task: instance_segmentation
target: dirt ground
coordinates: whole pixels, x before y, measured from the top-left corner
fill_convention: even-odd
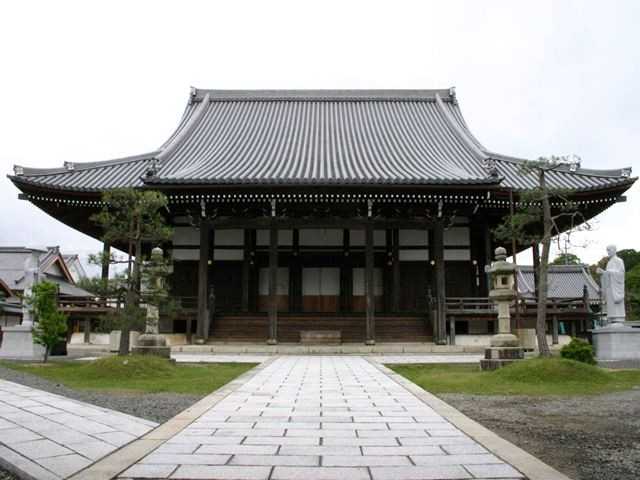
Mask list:
[[[456,394],[443,394],[439,396],[467,415],[575,480],[640,480],[640,388],[625,392],[612,394],[569,398],[484,396]]]

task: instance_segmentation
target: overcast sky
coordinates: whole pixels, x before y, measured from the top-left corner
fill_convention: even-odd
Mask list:
[[[273,88],[456,88],[461,107],[473,133],[491,150],[532,159],[542,155],[576,153],[586,168],[634,167],[634,176],[640,173],[640,1],[537,1],[533,2],[495,1],[397,1],[265,1],[181,2],[142,1],[74,2],[2,2],[0,8],[0,245],[61,245],[64,251],[85,254],[99,250],[99,243],[48,216],[29,203],[17,199],[18,190],[5,177],[15,164],[36,167],[61,166],[64,161],[79,162],[94,161],[141,153],[157,148],[177,125],[191,87],[232,89]],[[624,204],[615,205],[599,217],[595,231],[588,234],[589,247],[573,252],[589,263],[601,258],[608,243],[640,250],[640,184],[635,185]]]

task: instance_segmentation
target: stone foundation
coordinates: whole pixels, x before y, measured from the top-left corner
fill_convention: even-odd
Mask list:
[[[485,350],[485,358],[480,360],[480,365],[482,370],[494,370],[524,359],[524,349],[521,347],[490,347]]]

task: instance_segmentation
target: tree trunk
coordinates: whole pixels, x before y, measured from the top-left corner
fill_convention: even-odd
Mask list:
[[[543,228],[542,249],[538,274],[539,280],[536,330],[539,352],[540,357],[547,357],[551,355],[546,336],[546,324],[548,280],[548,268],[550,252],[552,223],[550,202],[546,186],[545,170],[541,169],[539,175],[540,187],[543,193],[542,201],[543,211]]]
[[[45,345],[45,350],[43,358],[43,363],[47,363],[50,349],[50,347],[46,346]]]

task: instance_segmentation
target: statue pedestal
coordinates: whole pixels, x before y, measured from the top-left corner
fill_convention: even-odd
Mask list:
[[[11,327],[4,327],[2,345],[0,349],[0,358],[5,359],[26,360],[41,361],[44,359],[45,349],[42,345],[34,344],[33,339],[32,326],[18,325]]]
[[[591,330],[595,354],[598,361],[608,362],[627,361],[640,361],[640,328],[635,328],[621,324],[615,324]]]

